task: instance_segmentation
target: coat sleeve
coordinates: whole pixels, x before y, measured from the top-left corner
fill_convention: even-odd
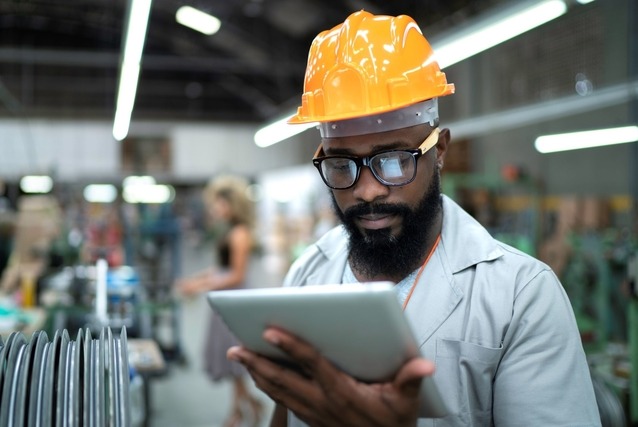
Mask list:
[[[506,334],[503,344],[504,353],[494,378],[493,414],[495,426],[597,426],[601,425],[589,369],[571,305],[562,285],[551,270],[543,270],[520,289],[514,301],[511,325]]]

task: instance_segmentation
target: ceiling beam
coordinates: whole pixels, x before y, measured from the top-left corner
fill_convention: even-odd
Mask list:
[[[239,74],[261,74],[270,75],[277,74],[285,76],[298,76],[303,74],[303,66],[293,62],[278,62],[276,68],[269,64],[258,65],[238,59],[229,58],[225,59],[214,57],[182,57],[166,55],[144,55],[142,69],[169,71],[234,73]],[[40,65],[66,66],[94,68],[102,68],[106,67],[119,68],[120,52],[105,52],[70,50],[0,48],[0,63],[10,63]]]

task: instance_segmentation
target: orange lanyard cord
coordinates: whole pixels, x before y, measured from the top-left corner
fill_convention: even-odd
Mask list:
[[[415,279],[403,304],[403,309],[404,311],[410,299],[424,269],[427,264],[434,253],[441,239],[441,235],[439,234],[435,242],[423,264],[420,267]]]

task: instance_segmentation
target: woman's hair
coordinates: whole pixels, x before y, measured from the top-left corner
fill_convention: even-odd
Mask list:
[[[255,213],[254,204],[249,195],[249,184],[247,180],[239,177],[227,175],[223,175],[215,178],[210,181],[204,190],[204,202],[210,205],[215,199],[220,198],[226,200],[230,206],[231,216],[230,221],[235,224],[243,224],[253,229],[255,221]]]

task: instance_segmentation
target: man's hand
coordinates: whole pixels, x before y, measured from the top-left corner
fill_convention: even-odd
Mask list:
[[[240,347],[233,347],[228,350],[228,358],[244,364],[253,378],[257,386],[279,404],[291,410],[301,419],[312,427],[358,426],[386,426],[390,427],[415,426],[419,407],[419,391],[422,378],[434,374],[434,365],[425,359],[417,358],[412,359],[403,366],[391,382],[374,384],[361,383],[338,369],[309,344],[279,329],[269,328],[264,333],[264,339],[287,353],[301,369],[295,370],[284,366]]]

